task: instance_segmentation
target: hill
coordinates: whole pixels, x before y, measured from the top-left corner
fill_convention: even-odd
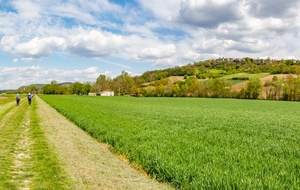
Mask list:
[[[37,89],[41,89],[42,87],[46,85],[47,84],[32,84],[28,85],[19,87],[19,89],[25,89],[29,87],[36,87]]]

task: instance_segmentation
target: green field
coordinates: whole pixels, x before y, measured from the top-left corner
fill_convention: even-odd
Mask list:
[[[260,73],[256,74],[244,73],[239,73],[235,74],[227,75],[220,78],[225,79],[232,84],[235,84],[247,81],[249,80],[238,80],[232,78],[246,78],[251,79],[258,78],[262,78],[267,76],[271,74],[269,73]]]
[[[47,102],[83,129],[99,140],[111,144],[117,152],[125,155],[133,162],[137,163],[148,173],[159,180],[168,182],[178,189],[300,189],[300,130],[299,125],[300,117],[300,103],[296,102],[264,101],[225,99],[150,98],[108,97],[63,96],[40,96]]]
[[[270,75],[270,73],[260,73],[256,74],[244,73],[236,73],[238,74],[227,75],[221,78],[226,79],[231,79],[237,77],[237,78],[246,77],[250,79],[255,78],[260,78]]]

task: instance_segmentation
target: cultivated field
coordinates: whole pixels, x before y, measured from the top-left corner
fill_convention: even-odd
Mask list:
[[[300,189],[300,130],[299,126],[300,104],[296,102],[262,101],[227,99],[144,98],[114,97],[89,97],[67,96],[40,96],[47,102],[95,138],[101,141],[109,143],[117,153],[123,154],[131,161],[142,167],[145,171],[160,181],[165,181],[180,189]]]

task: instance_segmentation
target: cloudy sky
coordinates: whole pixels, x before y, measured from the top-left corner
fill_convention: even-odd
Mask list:
[[[42,0],[0,0],[0,89],[9,89],[31,84],[42,83],[49,83],[53,80],[60,82],[83,82],[94,81],[101,73],[112,78],[120,74],[124,70],[133,75],[141,74],[146,71],[167,68],[190,63],[196,61],[222,57],[232,57],[236,58],[249,57],[257,58],[269,57],[278,59],[287,58],[300,59],[300,0]]]

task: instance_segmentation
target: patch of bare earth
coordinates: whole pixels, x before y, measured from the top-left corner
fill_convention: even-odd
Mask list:
[[[277,79],[286,79],[290,76],[294,77],[295,78],[298,76],[294,74],[274,74],[276,75],[271,75],[264,77],[260,79],[263,85],[267,82],[270,81],[272,81],[273,77],[276,76],[279,78]]]
[[[139,190],[148,189],[173,189],[166,184],[162,184],[149,178],[144,174],[136,170],[130,165],[127,164],[110,152],[107,145],[100,143],[91,137],[82,130],[72,123],[43,101],[37,96],[38,112],[41,119],[41,125],[50,144],[58,156],[63,168],[74,182],[73,189],[93,189],[97,190],[114,189],[135,189]]]

